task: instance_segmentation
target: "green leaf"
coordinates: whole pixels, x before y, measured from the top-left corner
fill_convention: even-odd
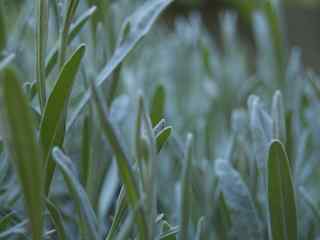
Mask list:
[[[95,104],[102,129],[103,133],[105,137],[109,142],[114,153],[117,164],[120,177],[125,188],[127,193],[129,203],[131,207],[135,207],[138,203],[140,198],[133,172],[130,162],[129,157],[122,144],[116,128],[110,120],[108,115],[105,110],[105,107],[102,100],[99,97],[95,86],[92,86],[92,90]],[[142,211],[139,211],[138,217],[138,221],[140,229],[140,233],[143,240],[148,236],[148,230],[146,226],[146,222],[145,217]]]
[[[283,32],[283,28],[281,20],[279,3],[278,1],[266,0],[264,6],[264,11],[266,15],[270,29],[271,29],[272,40],[273,46],[275,50],[277,64],[276,65],[278,68],[279,73],[278,77],[278,81],[284,80],[285,78],[285,67],[287,55],[287,49],[285,45],[285,42]]]
[[[71,24],[76,12],[76,10],[79,4],[79,0],[69,0],[69,1],[65,3],[68,4],[66,8],[66,12],[65,12],[62,30],[60,34],[59,41],[58,60],[58,64],[59,70],[63,67],[67,48],[68,42],[68,37],[69,31]]]
[[[0,3],[0,29],[1,29],[0,34],[0,53],[5,49],[7,40],[6,32],[6,28],[4,16],[3,6],[1,4],[2,4],[4,3]]]
[[[49,16],[48,18],[49,11],[48,0],[37,0],[36,3],[37,20],[36,41],[36,71],[39,100],[41,112],[42,112],[46,103],[46,86],[45,65],[45,57],[47,45],[48,35],[48,22]]]
[[[280,141],[274,140],[270,146],[268,164],[268,197],[270,216],[271,236],[273,240],[298,240],[297,214],[294,185],[290,170],[289,161],[283,145]]]
[[[53,223],[55,227],[57,234],[59,240],[66,240],[67,238],[66,230],[65,229],[63,220],[59,210],[52,202],[47,199],[46,201],[46,205]]]
[[[156,20],[165,9],[173,0],[155,0],[151,1],[148,1],[144,4],[131,16],[126,20],[123,26],[119,44],[110,60],[100,72],[97,77],[96,84],[99,87],[110,78],[113,73],[116,69],[124,60],[137,44],[150,30],[152,26]],[[88,89],[72,114],[68,124],[68,130],[73,124],[89,101],[91,97],[91,93],[89,89]],[[124,31],[129,28],[129,32]]]
[[[15,165],[16,173],[20,181],[21,189],[24,195],[25,205],[30,221],[33,240],[42,240],[43,224],[43,184],[44,180],[43,171],[43,161],[41,152],[35,136],[35,127],[33,124],[33,120],[27,100],[23,93],[22,88],[15,74],[12,70],[5,70],[1,79],[1,96],[1,101],[3,105],[1,109],[1,117],[3,128],[5,132],[4,137],[6,144],[10,149],[11,155]]]
[[[85,52],[85,45],[80,45],[63,67],[61,72],[56,83],[52,92],[48,99],[44,112],[40,127],[40,141],[42,145],[45,158],[46,177],[45,191],[48,195],[54,171],[55,165],[51,158],[51,151],[54,146],[62,146],[64,140],[65,130],[65,121],[67,113],[67,107],[73,86],[80,64],[82,58]]]
[[[225,160],[220,159],[216,161],[215,166],[215,170],[219,180],[219,185],[221,190],[223,194],[223,198],[227,207],[231,222],[232,227],[231,236],[238,237],[242,239],[262,239],[262,236],[260,224],[258,217],[257,209],[256,209],[252,198],[248,188],[241,178],[240,174],[231,166],[229,162]]]
[[[91,168],[91,149],[92,151],[91,144],[92,135],[91,126],[91,119],[89,115],[87,114],[84,119],[82,130],[82,141],[81,154],[80,171],[80,175],[81,181],[84,187],[86,188],[88,183],[88,178],[90,174]]]
[[[125,214],[125,210],[127,209],[127,202],[125,188],[122,186],[120,193],[117,200],[115,214],[114,213],[114,218],[112,222],[111,226],[108,233],[106,237],[106,240],[111,240],[115,238],[117,229],[119,228],[121,224],[121,220],[122,220]]]
[[[276,92],[273,97],[272,105],[272,109],[273,129],[273,136],[274,138],[279,140],[285,144],[286,142],[286,126],[285,113],[283,99],[282,95],[280,91],[276,91]]]
[[[156,142],[158,154],[160,152],[164,145],[168,140],[170,136],[172,131],[172,127],[167,127],[165,128],[160,132],[156,135]]]
[[[156,89],[154,95],[152,99],[151,108],[151,117],[152,125],[155,126],[164,116],[165,107],[166,101],[166,94],[165,89],[163,85],[159,85]]]
[[[83,238],[86,239],[98,240],[101,238],[98,223],[93,209],[91,205],[88,197],[80,183],[76,178],[72,170],[74,166],[72,162],[59,148],[55,147],[53,150],[52,154],[55,161],[64,178],[64,180],[75,202],[78,213],[80,218],[81,226],[84,235]]]
[[[71,24],[70,29],[68,36],[67,44],[70,44],[76,37],[88,21],[92,15],[96,12],[96,8],[95,5],[84,12],[75,22],[76,23]],[[57,42],[52,49],[46,59],[46,76],[48,76],[49,75],[56,64],[58,60],[58,56],[59,42]]]
[[[181,190],[181,194],[180,215],[180,225],[179,240],[184,240],[188,239],[189,224],[191,211],[191,179],[192,157],[192,152],[193,136],[189,133],[187,137],[187,142],[186,146],[184,164],[183,169],[183,173],[181,183],[182,183]]]

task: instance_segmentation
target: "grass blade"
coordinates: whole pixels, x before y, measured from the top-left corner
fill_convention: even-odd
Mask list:
[[[138,203],[140,198],[136,183],[130,163],[131,162],[121,143],[115,127],[110,120],[106,112],[104,107],[103,102],[99,97],[95,86],[92,87],[94,100],[98,115],[101,125],[104,136],[108,140],[110,144],[116,159],[119,173],[122,182],[125,187],[128,199],[129,204],[134,208]],[[148,236],[148,232],[144,215],[142,210],[140,210],[138,215],[138,219],[140,230],[141,237],[144,239]]]
[[[71,161],[59,148],[55,147],[52,153],[54,159],[63,175],[66,184],[75,202],[80,219],[81,225],[84,229],[83,233],[84,233],[83,239],[87,239],[98,240],[100,239],[100,235],[98,223],[93,209],[91,205],[88,197],[80,183],[76,178],[72,171],[72,166],[73,166]]]
[[[270,146],[268,164],[268,198],[270,215],[271,233],[272,240],[294,240],[298,239],[297,226],[297,216],[295,195],[292,177],[291,175],[289,161],[282,143],[275,139]]]
[[[9,70],[5,70],[2,77],[1,82],[2,91],[0,96],[3,106],[1,113],[5,131],[4,140],[10,148],[11,155],[16,169],[16,173],[20,181],[21,187],[24,197],[25,205],[30,221],[33,240],[42,240],[43,224],[43,184],[44,180],[43,171],[43,159],[36,139],[32,116],[26,97],[24,96],[22,88],[13,71]]]
[[[150,30],[152,26],[156,20],[164,10],[173,0],[155,0],[153,1],[148,1],[144,4],[131,16],[125,21],[121,35],[119,45],[116,49],[115,52],[110,60],[101,71],[98,76],[96,81],[97,87],[100,87],[106,80],[110,78],[112,74],[116,69],[124,60],[137,44]],[[72,125],[89,101],[91,96],[90,90],[88,89],[77,107],[72,114],[71,118],[68,124],[68,128]]]
[[[64,66],[59,76],[55,86],[51,94],[48,99],[44,112],[40,127],[40,141],[42,145],[45,159],[46,173],[46,179],[45,190],[46,194],[48,194],[50,186],[54,171],[55,165],[51,158],[51,151],[54,146],[61,146],[63,143],[65,131],[65,122],[67,111],[66,111],[72,89],[82,58],[85,52],[85,45],[80,45]]]
[[[36,71],[39,100],[41,112],[42,112],[45,106],[46,102],[46,88],[45,65],[45,58],[47,45],[48,35],[48,15],[49,13],[48,0],[36,0],[37,21],[36,42]]]

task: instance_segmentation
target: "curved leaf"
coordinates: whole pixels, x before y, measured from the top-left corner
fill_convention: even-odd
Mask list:
[[[65,132],[65,122],[67,111],[67,107],[71,93],[74,82],[80,65],[80,63],[85,51],[85,45],[80,45],[64,66],[59,76],[55,86],[51,94],[48,99],[44,112],[40,127],[40,141],[42,145],[45,159],[46,175],[46,183],[45,188],[46,194],[48,194],[50,186],[54,171],[55,165],[51,158],[51,151],[54,146],[61,146],[63,143]]]

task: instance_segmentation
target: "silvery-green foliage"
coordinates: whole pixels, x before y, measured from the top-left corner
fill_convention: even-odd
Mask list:
[[[100,239],[178,239],[271,239],[279,230],[285,240],[288,235],[302,239],[317,239],[320,235],[319,192],[318,188],[320,143],[320,77],[315,73],[305,70],[301,58],[301,50],[286,46],[279,0],[245,1],[228,1],[236,7],[233,12],[220,13],[219,31],[208,32],[198,12],[176,18],[170,26],[156,21],[172,1],[166,0],[118,0],[80,0],[65,16],[69,1],[49,1],[49,29],[35,28],[37,20],[34,4],[21,1],[21,13],[11,12],[3,16],[0,8],[0,26],[4,25],[6,30],[0,33],[0,105],[1,119],[15,119],[12,123],[0,123],[0,235],[10,239],[37,237],[41,234],[47,239],[56,239],[64,235],[71,239],[85,238]],[[24,171],[30,174],[32,167],[22,169],[25,157],[31,154],[23,143],[31,144],[38,154],[32,159],[38,170],[38,161],[48,149],[55,149],[52,161],[57,163],[48,193],[35,194],[36,200],[43,204],[43,210],[25,211],[34,207],[30,193],[43,185],[35,180],[38,175],[23,175]],[[36,82],[35,51],[39,47],[38,78],[45,81],[47,100],[57,118],[47,120],[39,105],[39,88]],[[251,22],[254,46],[243,39],[237,25],[239,13]],[[8,90],[11,83],[3,73],[14,72],[17,79],[15,87]],[[50,135],[50,139],[62,138],[42,146],[40,139]],[[27,130],[30,134],[27,142],[20,134]],[[27,189],[25,182],[29,180],[37,183]],[[3,81],[6,87],[6,102],[3,101]],[[35,224],[38,220],[47,222],[40,232],[41,224]],[[44,78],[42,54],[46,56]],[[26,227],[29,218],[33,223],[32,228]],[[40,129],[45,119],[48,127]],[[67,32],[61,33],[64,21]],[[4,132],[11,136],[11,145]],[[36,34],[43,37],[35,42]],[[60,91],[61,84],[69,85]],[[53,126],[61,131],[55,133]],[[11,154],[16,151],[18,158]]]

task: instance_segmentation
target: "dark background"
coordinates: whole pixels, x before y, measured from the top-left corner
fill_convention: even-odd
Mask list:
[[[298,47],[302,49],[304,64],[305,62],[306,67],[311,67],[320,71],[320,25],[319,27],[320,19],[320,1],[306,0],[301,0],[297,1],[289,0],[282,4],[283,8],[284,19],[286,30],[285,35],[287,36],[289,47]],[[219,23],[218,25],[219,15],[224,11],[231,10],[239,13],[239,28],[242,35],[247,39],[252,39],[251,34],[251,28],[245,18],[232,3],[227,0],[205,0],[201,1],[179,1],[173,4],[164,17],[171,23],[175,17],[182,15],[187,15],[196,10],[200,12],[204,22],[210,31],[214,32],[218,31]]]

